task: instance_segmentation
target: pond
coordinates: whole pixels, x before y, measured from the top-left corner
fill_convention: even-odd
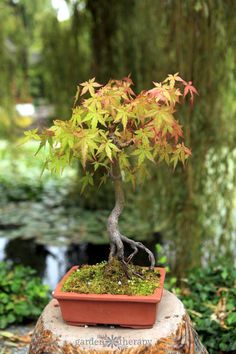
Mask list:
[[[10,261],[14,264],[22,264],[34,268],[45,284],[49,285],[50,289],[54,289],[57,283],[70,267],[74,265],[89,264],[95,264],[107,259],[109,254],[109,244],[97,244],[88,243],[64,245],[59,246],[51,245],[45,245],[37,244],[34,239],[26,240],[18,238],[16,239],[10,240],[5,237],[0,237],[0,261]],[[144,265],[148,265],[148,260],[145,254],[139,253],[135,259],[135,263]],[[155,242],[154,238],[151,242],[145,243],[154,253],[155,250]]]

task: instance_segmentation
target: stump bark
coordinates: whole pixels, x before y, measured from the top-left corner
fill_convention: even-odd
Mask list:
[[[207,351],[200,341],[196,332],[193,327],[181,301],[173,294],[165,290],[161,301],[158,307],[157,319],[155,325],[150,329],[131,329],[108,326],[82,327],[70,326],[63,322],[58,305],[56,300],[52,300],[46,307],[38,321],[33,334],[29,354],[83,354],[87,353],[92,354],[145,354],[179,353],[184,354],[207,354]]]

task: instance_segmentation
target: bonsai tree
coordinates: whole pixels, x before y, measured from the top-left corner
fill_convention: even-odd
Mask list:
[[[89,185],[94,185],[94,177],[98,174],[100,181],[100,185],[106,182],[108,178],[112,178],[115,194],[115,205],[109,216],[107,225],[110,241],[110,249],[109,262],[115,257],[126,267],[140,249],[144,250],[148,255],[150,262],[150,269],[154,269],[155,259],[151,251],[141,243],[128,238],[119,231],[119,219],[124,207],[125,201],[123,189],[123,183],[130,182],[134,185],[143,182],[148,174],[149,164],[155,164],[162,161],[174,168],[179,160],[184,164],[191,154],[191,150],[184,145],[182,128],[174,116],[178,104],[183,103],[186,96],[190,94],[190,103],[193,104],[194,94],[198,94],[191,82],[186,82],[177,74],[169,75],[162,83],[153,82],[154,87],[137,95],[132,90],[132,81],[130,77],[126,77],[121,80],[111,80],[103,86],[96,82],[94,78],[79,85],[77,91],[71,119],[65,121],[56,119],[51,127],[40,132],[36,129],[25,133],[27,140],[33,138],[39,141],[39,150],[49,143],[49,149],[44,168],[60,174],[66,166],[70,164],[73,158],[78,160],[81,165],[82,174],[81,178],[82,192]],[[126,260],[124,254],[124,243],[131,245],[132,252]]]

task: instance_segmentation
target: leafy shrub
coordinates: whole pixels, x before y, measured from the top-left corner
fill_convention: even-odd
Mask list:
[[[236,349],[236,271],[231,264],[228,263],[224,260],[220,259],[215,263],[192,271],[187,278],[181,280],[181,287],[177,287],[177,279],[170,275],[170,271],[168,266],[166,267],[169,274],[165,282],[165,288],[175,293],[182,301],[203,343],[211,354],[217,354],[221,352],[231,352]],[[168,262],[162,245],[156,245],[156,249],[158,256],[158,261],[161,266],[165,266]]]
[[[221,351],[228,352],[236,349],[236,271],[231,264],[223,264],[226,262],[222,260],[215,265],[211,265],[205,268],[201,268],[196,270],[189,275],[187,280],[184,281],[184,287],[180,292],[180,296],[204,344],[211,354],[215,354]]]
[[[40,279],[35,276],[35,271],[29,267],[17,266],[13,267],[9,264],[0,261],[0,328],[2,329],[13,323],[20,323],[26,320],[26,321],[37,319],[43,309],[49,300],[48,287],[42,284]]]

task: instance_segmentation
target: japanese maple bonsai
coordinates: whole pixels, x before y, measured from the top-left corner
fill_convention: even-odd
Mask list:
[[[184,102],[186,96],[190,94],[190,103],[193,103],[194,96],[197,92],[192,83],[184,81],[178,74],[169,75],[162,83],[153,82],[154,87],[136,95],[132,89],[133,84],[130,77],[126,77],[121,80],[111,80],[103,86],[96,82],[94,78],[79,85],[77,91],[71,119],[66,121],[60,120],[55,120],[53,126],[40,132],[36,129],[25,133],[27,139],[34,138],[40,142],[38,151],[48,143],[49,147],[48,154],[44,167],[56,173],[61,173],[65,167],[69,165],[74,157],[81,163],[81,173],[82,193],[88,185],[94,185],[94,176],[99,175],[100,185],[106,182],[108,178],[112,179],[115,192],[115,205],[109,216],[107,225],[110,241],[110,250],[109,261],[110,265],[114,259],[119,261],[127,276],[131,277],[129,264],[140,249],[146,252],[150,261],[150,269],[153,270],[155,265],[155,258],[152,252],[141,243],[133,240],[122,234],[119,229],[119,218],[123,210],[125,201],[122,183],[131,182],[134,186],[139,183],[143,183],[148,174],[149,164],[155,164],[162,161],[175,168],[178,161],[185,162],[192,153],[183,143],[183,132],[179,123],[174,116],[178,104]],[[132,250],[131,254],[125,259],[124,244],[128,244]]]

